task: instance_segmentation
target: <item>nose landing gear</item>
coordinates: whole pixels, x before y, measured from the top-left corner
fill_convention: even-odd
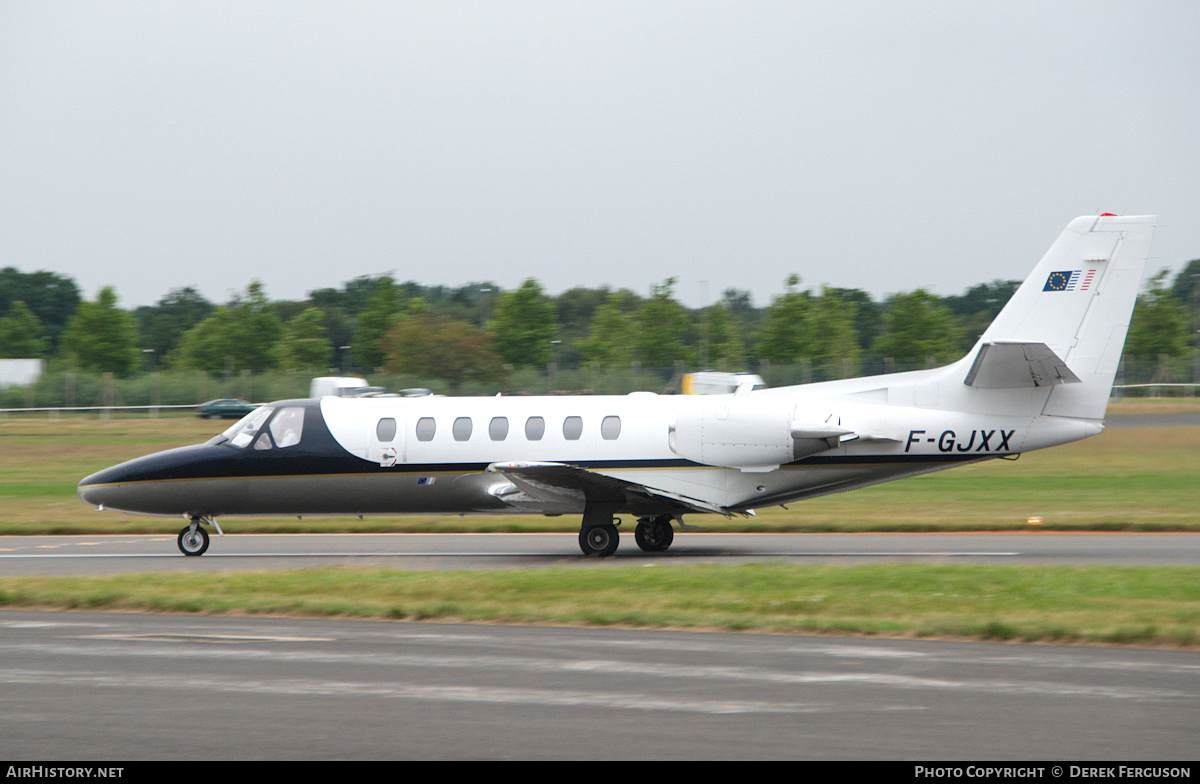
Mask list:
[[[220,534],[220,529],[214,518],[204,518],[197,516],[192,516],[188,525],[180,531],[177,540],[180,551],[187,556],[200,556],[207,550],[210,540],[209,534],[200,524],[207,521],[215,526]]]

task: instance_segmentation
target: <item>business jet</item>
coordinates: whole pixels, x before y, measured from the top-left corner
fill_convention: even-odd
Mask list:
[[[934,369],[767,389],[747,383],[730,394],[543,397],[402,397],[298,399],[265,404],[207,443],[153,454],[100,471],[79,482],[81,500],[102,509],[187,519],[177,543],[185,555],[201,556],[210,544],[206,527],[224,516],[521,513],[582,516],[578,543],[585,556],[610,556],[619,547],[618,514],[636,517],[634,540],[647,553],[667,550],[685,514],[750,515],[754,510],[1072,442],[1100,433],[1155,226],[1154,216],[1125,217],[1106,214],[1073,220],[966,356],[952,364]]]

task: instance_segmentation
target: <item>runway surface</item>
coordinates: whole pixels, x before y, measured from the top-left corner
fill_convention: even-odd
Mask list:
[[[0,758],[61,760],[228,759],[887,759],[912,760],[1194,760],[1200,715],[1200,654],[1184,651],[600,629],[574,629],[356,621],[0,611]]]
[[[1063,534],[1046,532],[1002,534],[726,534],[687,532],[678,534],[669,552],[647,555],[626,535],[615,557],[604,559],[585,558],[578,549],[577,534],[297,534],[213,536],[209,551],[201,557],[185,557],[178,551],[174,535],[0,537],[0,576],[31,574],[105,574],[169,570],[202,571],[297,568],[332,565],[381,565],[407,569],[470,569],[580,566],[594,568],[638,564],[684,565],[704,562],[739,563],[768,560],[810,564],[850,564],[894,562],[1020,564],[1200,565],[1200,534]]]

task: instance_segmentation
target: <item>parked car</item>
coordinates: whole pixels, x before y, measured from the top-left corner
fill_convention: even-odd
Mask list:
[[[238,419],[255,410],[258,406],[240,398],[221,398],[204,403],[195,410],[198,417],[212,419],[227,418]]]

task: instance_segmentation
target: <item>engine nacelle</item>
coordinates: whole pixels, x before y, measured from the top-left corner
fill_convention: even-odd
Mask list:
[[[768,471],[815,453],[835,448],[840,437],[851,432],[825,423],[800,423],[795,416],[795,407],[779,401],[765,401],[749,395],[742,397],[723,397],[717,401],[682,411],[677,415],[670,437],[671,449],[681,457],[706,465],[736,468],[746,471]]]

